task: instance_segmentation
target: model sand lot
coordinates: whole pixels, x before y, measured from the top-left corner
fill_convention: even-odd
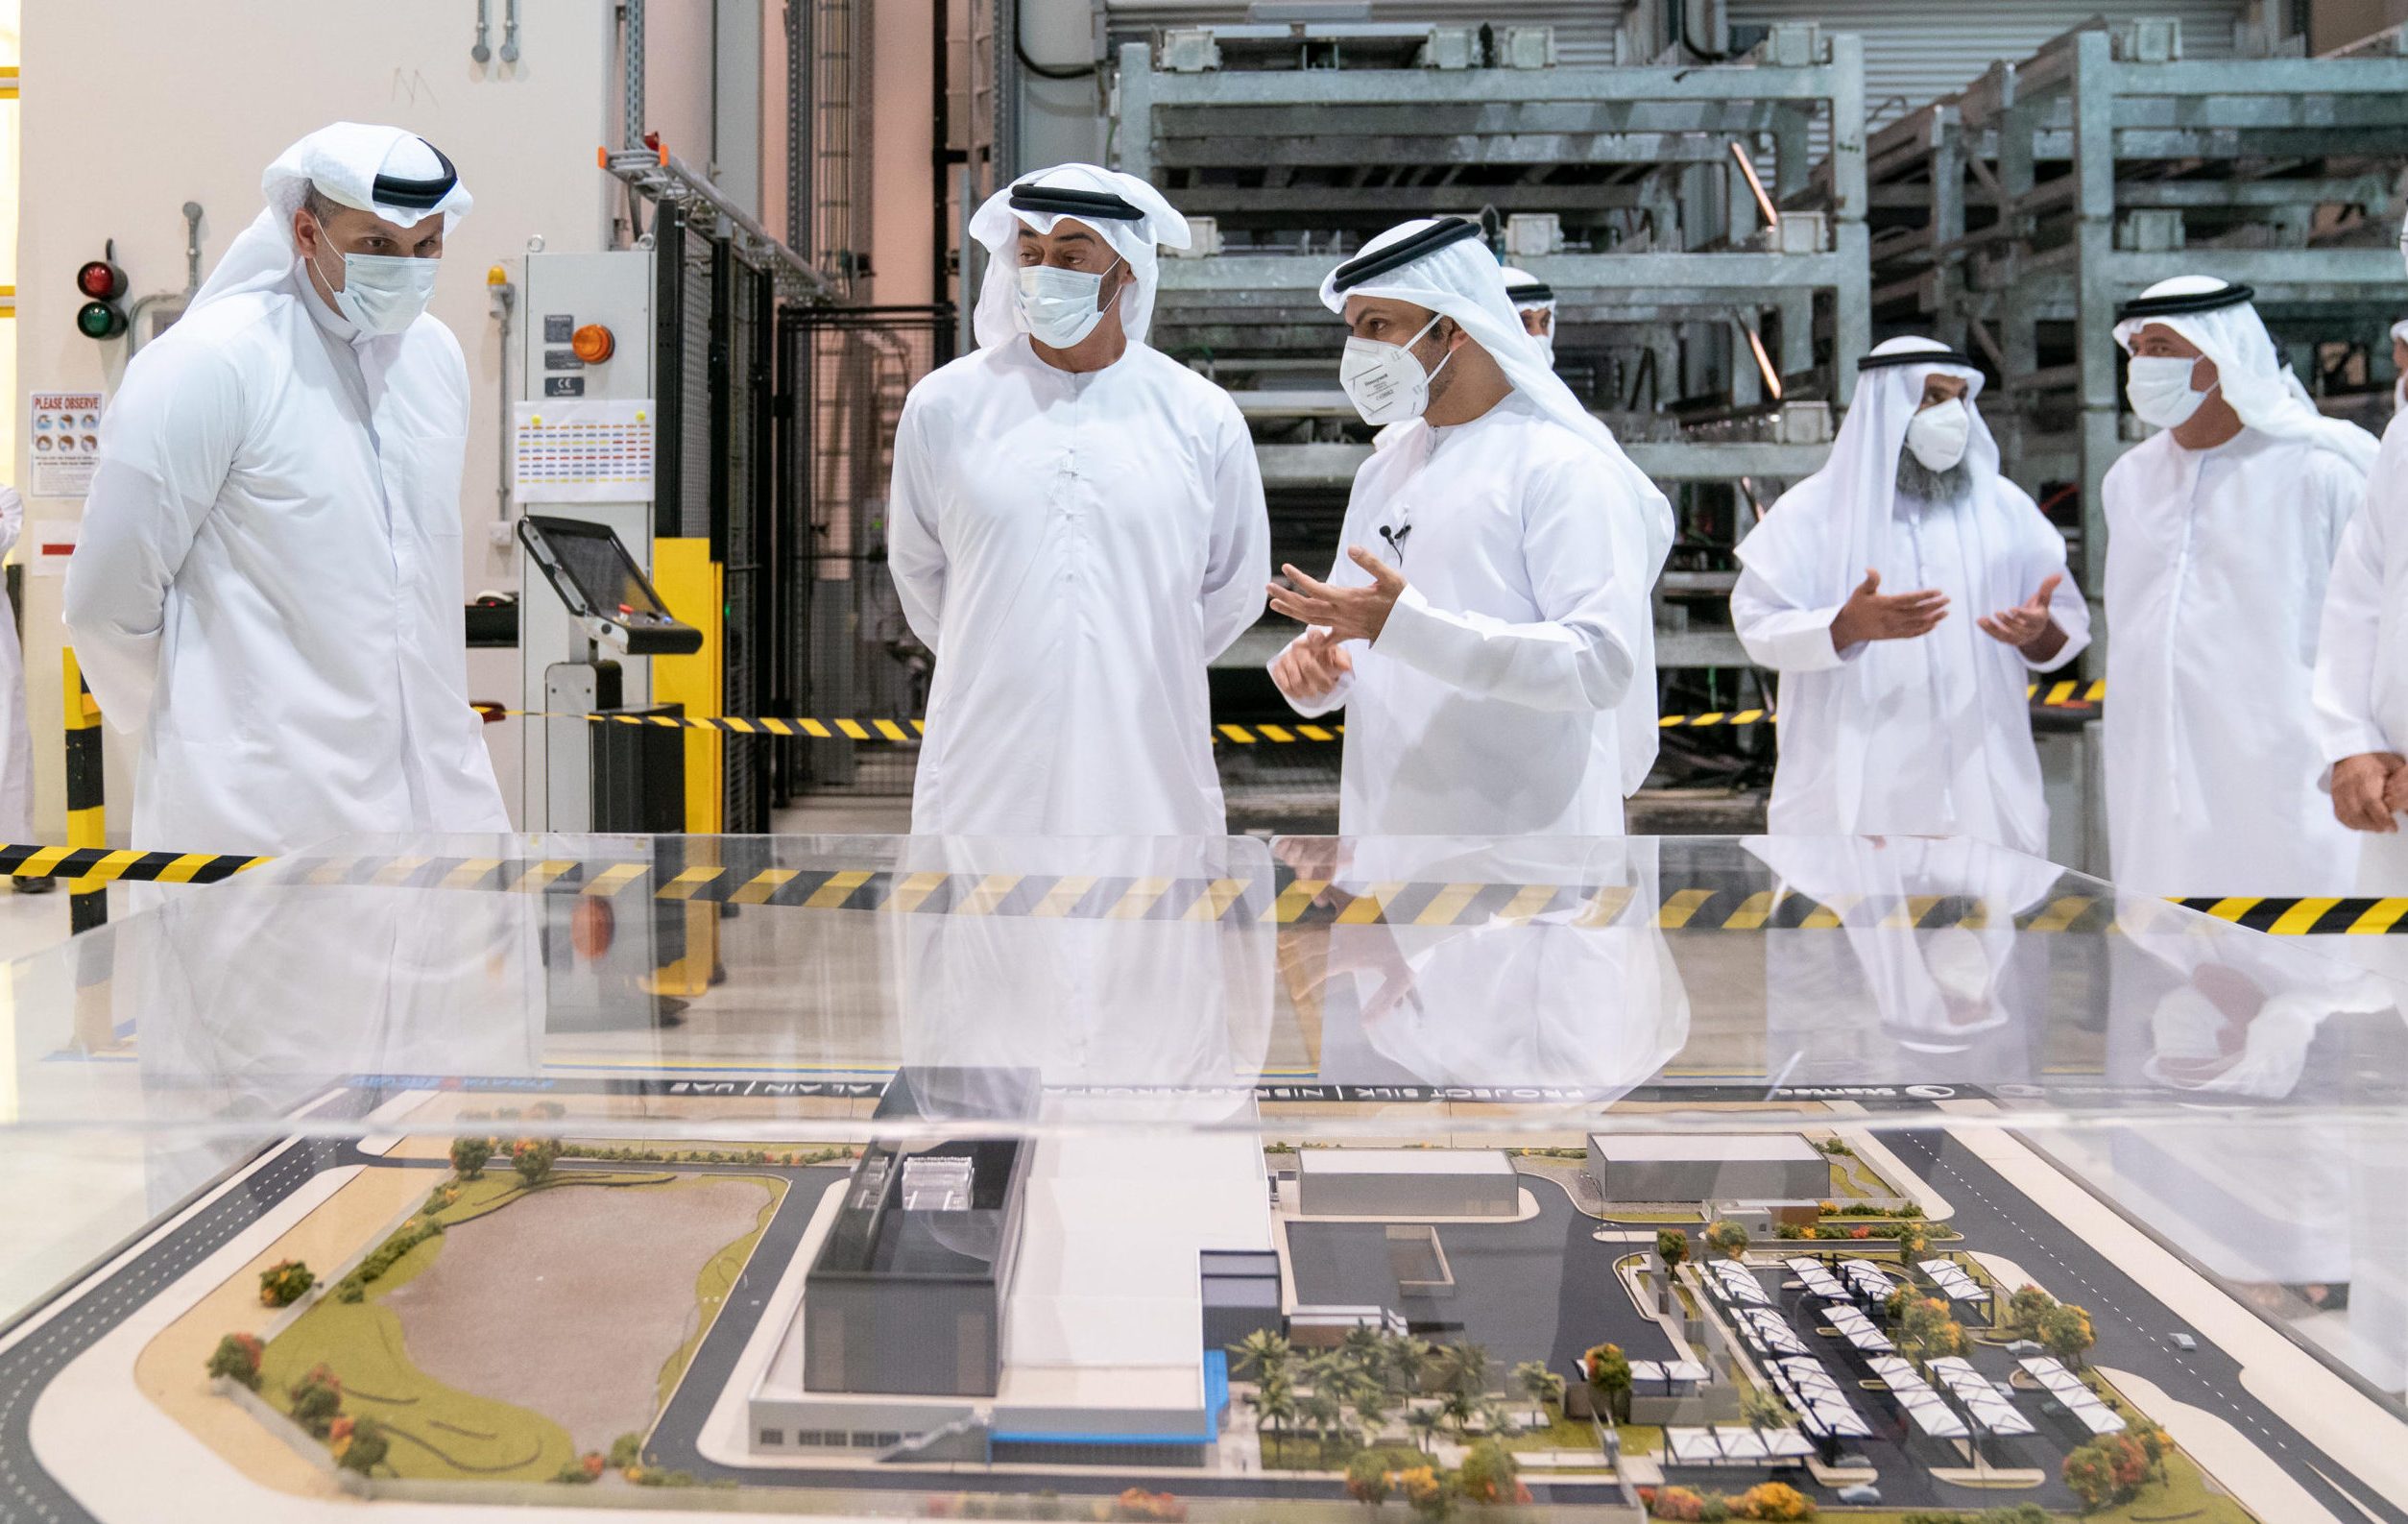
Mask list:
[[[607,1450],[614,1436],[647,1429],[664,1392],[664,1368],[699,1332],[703,1318],[697,1287],[706,1266],[735,1241],[749,1242],[776,1197],[768,1180],[707,1177],[650,1187],[546,1189],[448,1232],[435,1262],[383,1300],[397,1317],[410,1359],[436,1381],[538,1412],[567,1431],[578,1451]],[[723,1295],[732,1272],[710,1292]]]
[[[760,1176],[600,1172],[565,1168],[532,1191],[504,1168],[463,1185],[458,1200],[440,1213],[446,1230],[406,1252],[353,1303],[328,1294],[267,1344],[260,1394],[280,1409],[293,1383],[321,1363],[342,1381],[346,1414],[375,1417],[391,1435],[390,1472],[413,1478],[548,1481],[582,1452],[608,1449],[615,1435],[648,1428],[782,1197],[783,1182]],[[421,1189],[450,1177],[413,1170],[406,1185]],[[257,1313],[255,1283],[227,1288]],[[400,1184],[401,1172],[367,1172],[381,1187]],[[183,1344],[199,1350],[215,1337],[197,1327]],[[213,1325],[217,1330],[259,1324],[254,1316]],[[345,1262],[337,1250],[317,1260],[330,1269]]]

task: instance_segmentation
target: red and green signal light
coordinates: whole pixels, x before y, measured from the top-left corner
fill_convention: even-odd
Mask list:
[[[130,287],[125,272],[108,258],[89,260],[80,267],[75,278],[78,292],[86,299],[78,309],[75,320],[80,333],[95,340],[108,340],[124,334],[129,327],[129,317],[119,302]]]

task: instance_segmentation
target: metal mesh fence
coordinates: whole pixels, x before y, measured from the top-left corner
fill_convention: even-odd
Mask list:
[[[784,477],[797,527],[783,569],[792,589],[801,591],[803,617],[787,626],[802,712],[829,715],[907,717],[923,713],[931,660],[905,624],[886,567],[886,507],[895,432],[905,394],[920,377],[950,358],[954,319],[951,306],[789,309],[782,323],[782,371],[794,431]],[[833,740],[786,742],[796,791],[892,795],[909,793],[917,759],[917,744]]]

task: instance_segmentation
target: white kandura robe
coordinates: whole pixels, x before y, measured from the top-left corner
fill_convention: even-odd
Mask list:
[[[2147,895],[2198,896],[2348,894],[2354,879],[2358,835],[2340,825],[2318,783],[2324,764],[2310,694],[2323,602],[2335,550],[2364,494],[2364,481],[2345,459],[2313,444],[2248,430],[2207,451],[2186,450],[2162,432],[2129,452],[2107,472],[2102,496],[2108,534],[2103,593],[2110,632],[2104,757],[2113,880],[2121,889]]]
[[[999,835],[1222,835],[1227,824],[1211,746],[1207,665],[1260,617],[1268,574],[1268,524],[1251,436],[1236,405],[1220,388],[1140,342],[1103,370],[1074,375],[1040,360],[1023,334],[952,361],[912,388],[898,429],[888,521],[890,568],[906,618],[936,658],[912,813],[915,833]]]
[[[33,761],[22,652],[12,613],[4,590],[0,590],[0,830],[11,842],[33,842]],[[15,546],[22,531],[23,503],[15,490],[0,484],[0,557]]]
[[[106,714],[120,729],[142,731],[132,826],[138,845],[184,851],[283,854],[343,835],[509,831],[509,821],[467,689],[459,492],[468,416],[468,375],[460,346],[442,323],[425,316],[398,336],[358,336],[293,273],[270,288],[233,293],[198,307],[135,358],[101,424],[101,458],[65,583],[65,617],[84,673]]]
[[[1653,685],[1654,672],[1636,670],[1631,621],[1650,617],[1642,505],[1618,500],[1604,461],[1586,441],[1517,392],[1468,423],[1418,430],[1364,462],[1356,476],[1332,583],[1361,588],[1371,579],[1341,548],[1359,544],[1395,561],[1383,531],[1409,527],[1400,568],[1409,584],[1375,642],[1344,645],[1355,666],[1328,696],[1290,704],[1308,717],[1347,710],[1338,820],[1345,835],[1620,835],[1624,831],[1624,762],[1614,709],[1636,683]]]
[[[2373,752],[2408,754],[2408,415],[2401,415],[2387,429],[2362,509],[2344,533],[2327,590],[2317,654],[2314,694],[2322,757],[2326,767],[2351,756]],[[2378,896],[2408,895],[2408,818],[2398,818],[2403,830],[2390,835],[2355,834],[2362,850],[2356,892]]]
[[[2040,858],[2048,851],[2048,815],[2027,702],[2028,673],[2058,670],[2089,644],[2089,609],[2067,572],[2063,539],[2022,490],[1999,478],[1980,524],[1973,504],[1933,506],[1900,495],[1878,564],[1885,595],[1935,588],[1949,597],[1948,611],[1937,627],[1916,638],[1860,641],[1843,653],[1834,650],[1829,630],[1842,606],[1797,607],[1754,569],[1744,570],[1731,596],[1736,630],[1755,664],[1779,671],[1779,756],[1767,822],[1781,835],[1920,835],[1971,836]],[[2051,660],[2036,664],[1980,630],[1976,620],[2028,599],[2051,573],[2062,576],[2049,612],[2067,639]]]

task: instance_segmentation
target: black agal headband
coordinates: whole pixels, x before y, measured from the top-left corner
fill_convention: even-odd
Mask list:
[[[421,138],[421,142],[433,153],[442,170],[436,177],[415,180],[381,174],[375,176],[371,188],[371,199],[376,205],[418,210],[431,210],[442,203],[459,183],[455,166],[441,151]]]
[[[1856,368],[1861,373],[1891,368],[1927,364],[1947,365],[1969,369],[1979,369],[1970,357],[1955,350],[1938,349],[1935,350],[1895,351],[1887,353],[1868,353],[1858,360]]]
[[[1008,205],[1016,211],[1064,215],[1082,220],[1140,221],[1145,214],[1119,194],[1032,184],[1013,186]]]
[[[1478,224],[1459,217],[1445,217],[1397,243],[1361,255],[1340,266],[1332,278],[1332,291],[1342,293],[1455,244],[1480,235]]]
[[[2218,289],[2204,292],[2136,298],[2123,304],[2117,311],[2117,322],[2170,316],[2191,315],[2224,309],[2248,303],[2253,300],[2254,292],[2251,286],[2227,284]]]

